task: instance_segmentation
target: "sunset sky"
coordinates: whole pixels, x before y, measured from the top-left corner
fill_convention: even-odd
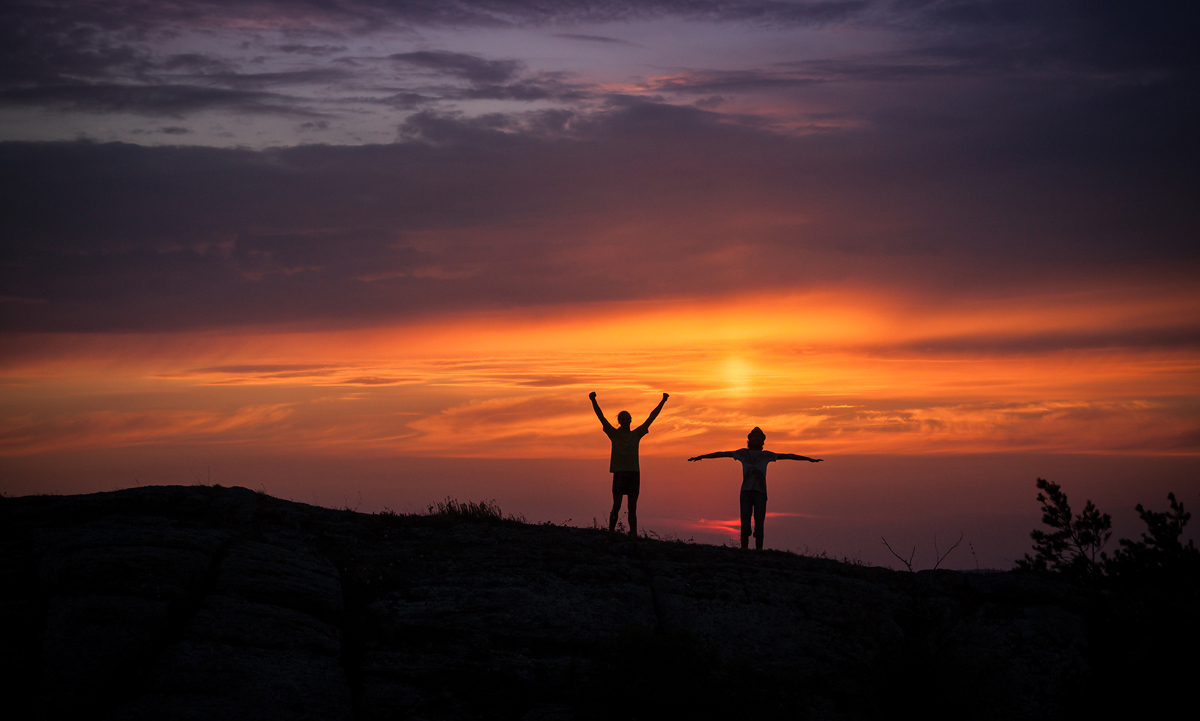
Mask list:
[[[880,535],[932,566],[933,542],[966,538],[951,567],[1011,566],[1039,518],[1033,481],[1042,475],[1113,514],[1119,536],[1140,533],[1133,504],[1165,509],[1168,489],[1200,509],[1200,3],[1166,1],[804,1],[252,0],[15,0],[0,6],[0,491],[9,494],[94,492],[138,484],[210,482],[251,487],[296,500],[365,510],[419,510],[438,498],[490,499],[530,520],[589,525],[609,507],[608,445],[586,399],[592,389],[611,419],[627,408],[639,423],[666,390],[672,397],[643,444],[642,526],[662,535],[719,543],[735,538],[740,468],[731,460],[686,464],[688,455],[739,448],[755,424],[767,431],[767,449],[825,458],[821,465],[780,462],[771,468],[767,546],[888,563]]]

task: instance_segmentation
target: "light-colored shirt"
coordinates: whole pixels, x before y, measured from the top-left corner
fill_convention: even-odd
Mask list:
[[[649,431],[645,424],[636,428],[628,430],[610,426],[604,427],[604,431],[612,443],[612,448],[610,460],[610,472],[635,472],[640,471],[638,455],[639,442]]]
[[[741,462],[743,470],[743,476],[742,491],[758,491],[766,495],[766,470],[768,464],[777,460],[778,455],[770,451],[744,448],[733,452],[733,458]]]

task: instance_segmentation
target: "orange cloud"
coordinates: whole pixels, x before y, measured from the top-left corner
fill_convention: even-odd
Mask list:
[[[1170,287],[1110,288],[1013,299],[983,299],[935,308],[918,298],[838,290],[800,296],[582,306],[565,309],[464,315],[402,326],[323,331],[21,337],[0,371],[4,392],[2,453],[183,441],[246,441],[309,452],[530,458],[599,457],[608,452],[585,396],[594,389],[611,418],[626,408],[640,421],[665,390],[673,396],[642,451],[650,455],[688,455],[738,445],[749,427],[763,426],[772,444],[802,453],[912,453],[1013,451],[1200,453],[1200,350],[1191,338],[1200,323],[1200,295]]]
[[[287,405],[278,404],[269,406],[249,406],[226,412],[193,410],[181,411],[156,410],[148,411],[95,411],[61,414],[46,419],[29,416],[5,418],[0,426],[0,455],[22,455],[61,450],[80,450],[170,442],[213,442],[238,443],[261,442],[265,438],[284,432],[283,426],[292,413]]]

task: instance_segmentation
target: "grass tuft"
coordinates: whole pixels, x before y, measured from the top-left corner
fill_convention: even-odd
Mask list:
[[[427,507],[427,515],[444,517],[461,520],[483,522],[497,522],[503,520],[503,514],[495,500],[473,501],[462,502],[448,496],[445,500],[434,502]]]

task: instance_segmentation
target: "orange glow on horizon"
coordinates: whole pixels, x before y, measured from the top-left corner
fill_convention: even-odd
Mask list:
[[[662,390],[673,396],[642,452],[648,455],[686,455],[738,446],[747,428],[760,424],[778,446],[805,453],[960,453],[1023,450],[1075,452],[1139,451],[1174,454],[1200,453],[1200,355],[1194,346],[1120,340],[1193,327],[1200,316],[1200,295],[1163,288],[1132,293],[1113,290],[963,303],[950,307],[877,293],[832,290],[808,295],[592,306],[476,314],[359,330],[234,330],[152,335],[136,334],[25,336],[9,350],[0,375],[5,391],[0,420],[0,455],[20,455],[63,450],[166,443],[212,444],[331,454],[531,458],[604,456],[607,451],[585,397],[593,389],[610,418],[624,408],[644,418]]]

